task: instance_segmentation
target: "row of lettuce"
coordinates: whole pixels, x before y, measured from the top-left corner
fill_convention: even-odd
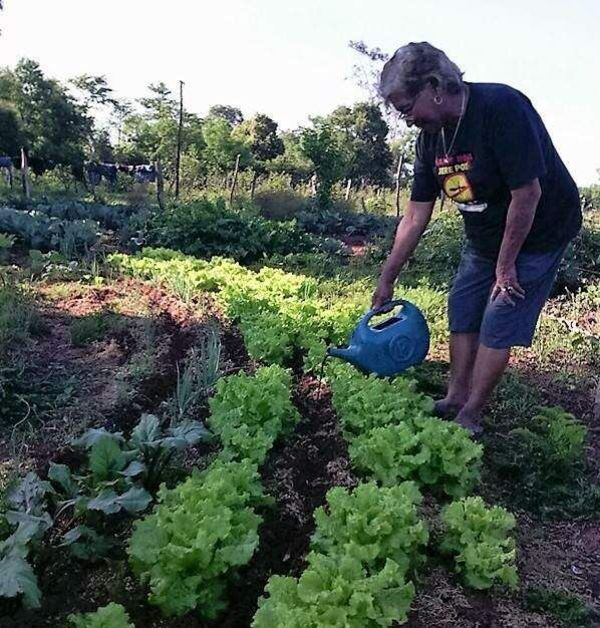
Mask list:
[[[478,478],[482,450],[461,427],[431,417],[431,400],[420,394],[411,380],[399,377],[392,381],[366,378],[347,365],[330,364],[326,371],[354,469],[367,481],[351,491],[337,487],[328,492],[326,507],[315,511],[316,528],[304,573],[298,578],[271,576],[252,626],[387,626],[405,619],[415,592],[413,581],[429,550],[450,555],[467,583],[481,589],[497,583],[516,585],[514,541],[508,536],[515,519],[501,508],[488,509],[479,497],[467,497]],[[227,591],[238,569],[250,561],[258,546],[262,512],[271,501],[262,488],[258,469],[277,439],[290,433],[300,417],[291,400],[292,377],[284,368],[298,352],[304,356],[304,369],[311,370],[322,360],[327,343],[345,341],[365,305],[367,292],[354,285],[349,295],[340,295],[308,278],[265,268],[256,273],[228,260],[199,261],[167,250],[149,250],[135,257],[116,255],[109,261],[115,270],[164,282],[184,296],[212,290],[230,317],[239,323],[250,355],[266,364],[251,375],[241,373],[220,379],[210,404],[209,429],[220,441],[219,451],[211,465],[171,489],[162,484],[154,510],[135,524],[127,549],[132,570],[149,589],[149,601],[170,617],[194,611],[207,620],[217,617],[228,604]],[[208,436],[202,425],[195,422],[164,428],[156,416],[145,415],[127,440],[122,434],[90,429],[78,443],[88,452],[87,472],[76,475],[65,465],[51,465],[48,483],[30,476],[30,486],[21,487],[21,507],[10,512],[8,522],[17,528],[0,549],[11,569],[0,585],[0,597],[22,596],[30,606],[39,606],[39,591],[32,568],[25,560],[31,547],[47,532],[52,522],[47,501],[54,502],[54,518],[71,506],[80,525],[70,530],[63,541],[79,558],[90,559],[100,551],[103,539],[93,523],[117,513],[138,515],[152,503],[163,470],[174,454]],[[432,538],[419,511],[422,489],[455,500],[441,512],[443,534]],[[101,626],[105,614],[116,628],[131,625],[123,608],[112,604],[92,614],[70,617],[76,626]],[[419,288],[412,297],[429,312],[431,320],[439,320],[439,303],[434,292]]]
[[[327,494],[327,506],[315,512],[316,528],[304,573],[298,578],[272,576],[266,588],[268,596],[261,599],[253,624],[257,628],[276,626],[387,626],[405,619],[414,595],[414,574],[424,562],[429,540],[427,525],[418,512],[423,488],[442,496],[457,498],[441,512],[444,534],[428,545],[455,558],[456,568],[470,585],[484,589],[496,583],[516,586],[515,545],[508,532],[515,526],[514,517],[501,508],[487,508],[479,497],[466,497],[478,479],[482,450],[461,427],[431,417],[431,400],[417,392],[414,381],[397,377],[393,382],[365,377],[346,365],[328,365],[327,374],[354,468],[367,480],[352,491],[336,487]],[[253,272],[226,260],[198,261],[166,250],[150,250],[136,257],[114,256],[110,262],[119,269],[140,277],[162,280],[180,292],[214,291],[230,317],[238,321],[250,354],[259,361],[286,364],[298,349],[305,355],[304,367],[311,370],[322,360],[327,342],[343,342],[364,308],[366,292],[332,298],[311,279],[269,269]],[[165,573],[175,570],[172,551],[156,552],[156,540],[168,538],[158,523],[177,520],[173,512],[182,506],[173,493],[165,493],[155,512],[137,525],[129,549],[134,569],[152,588],[150,600],[168,614],[179,614],[191,610],[195,595],[180,583],[170,592]],[[223,423],[211,421],[211,427],[219,430],[223,443],[221,458],[233,466],[261,462],[274,440],[268,419],[248,407],[248,396],[242,392],[231,395],[230,414]],[[205,618],[211,618],[223,608],[222,587],[212,601],[196,599],[193,607]],[[202,592],[211,591],[204,580],[210,569],[199,570],[196,561],[187,562],[194,572],[186,575],[188,583],[202,583]],[[267,388],[262,382],[255,391],[253,404],[272,406]],[[255,379],[286,373],[274,365],[259,370]],[[204,505],[193,520],[196,527],[207,511]],[[251,556],[241,551],[235,555],[247,563]],[[206,486],[211,469],[204,474],[202,485]],[[261,492],[255,496],[259,502],[265,498]],[[231,386],[227,378],[219,386]]]

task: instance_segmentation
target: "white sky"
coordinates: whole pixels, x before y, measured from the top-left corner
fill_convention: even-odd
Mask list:
[[[258,111],[272,116],[285,129],[307,122],[307,116],[327,113],[339,104],[350,104],[362,98],[362,93],[348,78],[357,55],[348,48],[347,41],[361,39],[388,52],[408,42],[426,40],[446,51],[465,73],[466,80],[509,83],[528,95],[542,116],[561,155],[580,186],[596,182],[600,159],[600,0],[199,0],[95,0],[4,0],[5,10],[0,15],[0,65],[14,65],[21,56],[38,60],[47,74],[63,80],[79,74],[105,74],[118,96],[133,98],[143,95],[147,84],[163,80],[176,92],[179,78],[185,81],[186,108],[203,115],[212,104],[230,104],[240,107],[246,116]]]

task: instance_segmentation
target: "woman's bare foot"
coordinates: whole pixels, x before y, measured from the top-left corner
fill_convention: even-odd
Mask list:
[[[472,410],[465,406],[456,415],[455,421],[463,427],[471,432],[475,436],[480,435],[483,431],[483,427],[481,424],[481,413]]]
[[[447,397],[446,397],[435,402],[433,412],[435,416],[446,419],[450,419],[456,416],[461,410],[465,403],[466,402]]]

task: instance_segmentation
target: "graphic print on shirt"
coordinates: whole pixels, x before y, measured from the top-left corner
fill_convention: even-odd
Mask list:
[[[471,168],[473,157],[471,153],[436,157],[435,163],[438,177],[442,178],[442,188],[447,197],[456,202],[461,203],[467,203],[474,200],[474,194],[466,174]]]

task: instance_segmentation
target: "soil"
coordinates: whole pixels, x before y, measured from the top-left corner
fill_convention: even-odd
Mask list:
[[[242,369],[251,372],[258,366],[247,355],[240,332],[226,320],[210,297],[189,306],[159,287],[130,280],[120,280],[110,286],[84,287],[59,299],[49,290],[41,313],[50,333],[25,349],[35,373],[50,369],[63,382],[75,381],[69,411],[39,424],[40,438],[27,450],[28,462],[43,472],[50,460],[77,463],[77,456],[67,445],[69,435],[81,426],[83,407],[89,425],[106,425],[112,429],[129,430],[141,411],[154,411],[173,391],[176,381],[176,366],[208,324],[220,324],[222,344],[222,370],[229,373]],[[333,486],[355,487],[359,479],[352,472],[346,444],[331,404],[330,392],[318,379],[295,368],[296,384],[293,397],[302,418],[293,433],[274,447],[260,471],[266,491],[274,498],[274,506],[263,511],[259,548],[250,563],[239,572],[231,588],[229,609],[215,622],[202,622],[192,614],[179,618],[163,618],[157,609],[147,604],[145,591],[130,572],[122,549],[112,559],[91,565],[72,560],[67,553],[49,548],[36,567],[43,593],[43,610],[31,612],[0,606],[0,628],[39,628],[59,625],[70,612],[89,612],[112,601],[123,604],[137,628],[248,628],[268,578],[274,574],[298,577],[302,572],[314,527],[313,510],[324,504],[327,491]],[[596,523],[555,522],[542,524],[526,513],[520,513],[518,531],[519,567],[522,589],[532,586],[572,592],[590,604],[597,604],[600,596],[600,526]],[[521,593],[478,593],[463,587],[448,565],[435,562],[421,578],[407,625],[411,628],[552,628],[560,625],[549,617],[524,610]],[[129,364],[144,345],[131,329],[143,330],[150,319],[154,326],[154,345],[160,348],[158,368],[139,382],[134,393],[123,405],[115,388],[115,373]],[[128,322],[122,331],[111,332],[103,341],[82,348],[72,347],[68,327],[73,318],[109,308],[118,312]],[[571,390],[532,366],[526,358],[514,361],[514,368],[543,391],[544,397],[584,417],[588,390]],[[431,391],[438,389],[445,373],[444,350],[434,354],[440,361],[430,365]],[[204,465],[206,452],[201,447],[189,453],[186,464]],[[7,460],[11,452],[6,441],[0,444],[0,460]],[[131,528],[126,520],[117,529],[124,542]],[[426,508],[428,515],[440,507],[427,501]]]

